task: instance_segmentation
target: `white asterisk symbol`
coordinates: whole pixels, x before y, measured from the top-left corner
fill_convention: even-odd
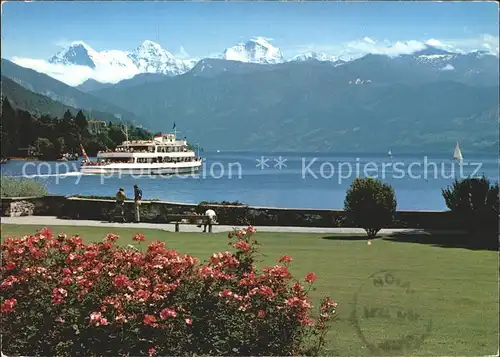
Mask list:
[[[277,163],[273,166],[279,169],[277,170],[282,170],[282,169],[287,167],[288,166],[284,163],[288,160],[287,159],[282,157],[283,156],[280,156],[276,159],[273,160]]]
[[[269,167],[269,164],[266,163],[270,160],[262,155],[260,159],[256,159],[257,163],[256,167],[258,167],[262,170],[267,167]]]

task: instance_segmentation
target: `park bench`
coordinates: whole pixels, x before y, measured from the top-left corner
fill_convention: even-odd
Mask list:
[[[171,214],[167,216],[167,222],[175,224],[175,232],[179,232],[179,225],[182,224],[193,224],[191,225],[208,224],[208,232],[212,233],[212,223],[210,217],[204,215],[182,214]]]

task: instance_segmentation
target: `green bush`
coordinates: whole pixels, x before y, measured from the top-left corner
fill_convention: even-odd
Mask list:
[[[370,178],[356,178],[353,182],[347,192],[344,204],[344,208],[346,215],[346,219],[357,227],[363,228],[367,233],[368,237],[372,238],[385,226],[392,222],[396,209],[396,202],[394,190],[390,185],[382,183],[381,181]]]
[[[201,206],[210,205],[218,205],[237,206],[245,206],[247,205],[238,201],[219,201],[221,202],[215,201],[202,201],[198,204]]]
[[[6,176],[1,176],[1,197],[22,197],[39,196],[43,196],[48,195],[48,191],[44,185],[36,180],[23,178],[18,178]]]
[[[499,188],[498,184],[491,184],[487,178],[482,177],[480,178],[469,178],[461,180],[455,180],[452,186],[442,189],[442,194],[447,206],[455,216],[458,225],[466,230],[470,233],[498,231],[499,199]]]

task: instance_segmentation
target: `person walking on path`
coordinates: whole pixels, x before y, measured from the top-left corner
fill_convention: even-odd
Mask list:
[[[116,211],[118,211],[120,216],[123,221],[124,223],[125,221],[125,214],[124,205],[126,197],[125,192],[123,188],[120,188],[116,195]]]
[[[136,183],[134,186],[134,204],[135,222],[138,223],[139,223],[140,219],[140,208],[142,197],[142,191],[138,186]]]

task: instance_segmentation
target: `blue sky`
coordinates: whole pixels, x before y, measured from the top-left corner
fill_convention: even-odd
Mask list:
[[[61,46],[80,39],[98,51],[108,49],[131,50],[147,39],[155,41],[174,54],[180,54],[182,47],[191,57],[202,57],[221,52],[226,48],[256,36],[272,38],[271,43],[281,49],[286,57],[309,50],[317,50],[331,54],[350,44],[357,48],[356,42],[366,37],[379,41],[423,41],[434,39],[464,47],[480,46],[485,37],[498,47],[498,5],[493,2],[375,2],[367,3],[331,2],[311,2],[293,3],[261,2],[257,3],[239,2],[198,3],[186,2],[10,2],[2,4],[2,58],[18,57],[47,59],[61,49]]]

